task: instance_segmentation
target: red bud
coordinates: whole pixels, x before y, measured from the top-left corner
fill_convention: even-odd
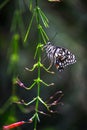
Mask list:
[[[9,130],[16,127],[23,125],[25,122],[23,121],[19,121],[21,122],[17,122],[6,126],[3,126],[3,130]]]

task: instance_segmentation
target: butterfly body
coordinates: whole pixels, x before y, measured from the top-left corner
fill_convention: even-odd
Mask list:
[[[51,64],[54,64],[58,70],[59,71],[61,71],[67,66],[75,63],[76,61],[75,55],[71,53],[68,49],[56,46],[54,46],[50,43],[52,42],[48,42],[44,47],[45,50],[48,58],[51,62]]]

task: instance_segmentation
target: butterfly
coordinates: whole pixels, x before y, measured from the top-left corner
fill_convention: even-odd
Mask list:
[[[76,61],[75,55],[71,53],[68,49],[61,47],[52,45],[51,41],[50,43],[49,41],[44,47],[44,48],[46,52],[46,54],[48,58],[51,62],[51,66],[54,64],[58,70],[59,71],[63,71],[66,66],[70,65],[75,63]]]

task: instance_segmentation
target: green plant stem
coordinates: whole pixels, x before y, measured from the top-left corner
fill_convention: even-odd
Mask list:
[[[37,97],[36,104],[35,109],[36,113],[34,114],[36,114],[34,126],[34,130],[36,130],[37,124],[38,117],[37,119],[38,112],[39,102],[39,98],[38,97],[40,97],[40,80],[39,81],[38,83],[37,81]],[[38,50],[38,79],[40,79],[40,70],[41,68],[40,64],[41,62],[41,47],[39,47]],[[36,11],[37,17],[37,28],[39,25],[39,13],[37,7],[38,9],[38,0],[36,0],[36,7],[37,11],[36,9],[37,13]],[[40,29],[38,27],[38,47],[40,43]]]
[[[37,97],[40,97],[40,80],[37,84]],[[35,109],[36,111],[36,115],[38,115],[38,111],[39,103],[39,98],[37,98],[36,103]],[[39,56],[41,56],[40,51],[41,51],[39,47],[38,54],[38,63],[41,61],[41,57]],[[40,79],[40,65],[38,64],[38,79]],[[35,117],[34,130],[36,130],[37,122],[37,117]]]

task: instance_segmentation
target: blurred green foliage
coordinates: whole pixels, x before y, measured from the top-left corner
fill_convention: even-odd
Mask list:
[[[64,103],[64,107],[60,105],[56,108],[59,114],[55,114],[50,117],[41,116],[41,122],[38,126],[38,130],[44,129],[45,130],[82,130],[82,129],[87,130],[87,100],[86,102],[87,94],[87,68],[86,70],[87,64],[87,35],[87,0],[73,0],[75,1],[68,0],[57,3],[58,2],[49,2],[46,0],[39,2],[41,8],[45,13],[49,20],[50,27],[46,30],[49,37],[52,42],[57,45],[65,47],[72,51],[76,55],[77,59],[77,63],[75,65],[71,66],[66,69],[62,73],[58,73],[56,69],[53,66],[52,70],[55,70],[56,74],[53,76],[49,75],[42,71],[42,78],[50,83],[50,81],[55,82],[55,87],[47,88],[42,87],[41,90],[42,91],[41,96],[46,100],[48,100],[48,97],[58,90],[62,90],[64,94],[62,101]],[[35,50],[35,42],[37,39],[37,32],[35,28],[35,23],[33,23],[33,28],[31,32],[30,36],[25,47],[23,45],[23,39],[27,28],[28,28],[31,17],[31,13],[29,13],[29,1],[19,0],[17,1],[13,0],[13,1],[9,0],[5,6],[1,7],[0,12],[0,104],[1,112],[3,109],[3,105],[7,102],[9,98],[12,94],[12,87],[13,85],[12,80],[15,74],[20,76],[23,81],[28,85],[30,85],[33,78],[36,77],[36,73],[31,74],[24,70],[25,67],[31,67],[35,61],[33,61],[33,57],[34,57],[33,53]],[[10,108],[6,107],[8,109],[4,113],[0,115],[0,128],[4,123],[15,122],[16,120],[25,119],[28,115],[30,118],[30,114],[25,114],[27,115],[22,114],[17,106],[11,107]],[[17,89],[15,94],[19,97],[19,95],[22,99],[31,100],[35,94],[35,90],[28,94],[26,91],[19,88]],[[49,62],[43,59],[44,63],[48,66]],[[25,130],[32,128],[28,125]],[[11,50],[13,46],[16,50]],[[7,72],[9,67],[10,73]],[[18,44],[16,43],[18,39]],[[13,67],[11,70],[11,65]],[[2,4],[2,0],[0,4]],[[13,16],[17,16],[16,18]],[[55,36],[53,40],[52,38]],[[55,37],[56,32],[57,34]],[[21,129],[25,128],[22,127]]]

